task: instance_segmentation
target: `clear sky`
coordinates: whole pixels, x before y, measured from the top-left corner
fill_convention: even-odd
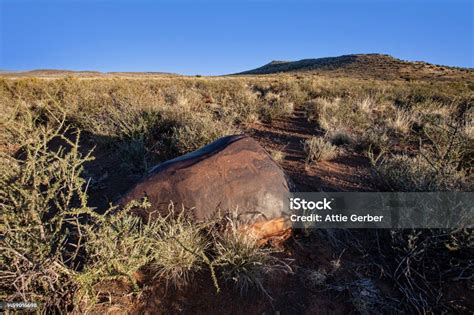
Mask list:
[[[473,14],[474,1],[436,0],[309,1],[287,0],[234,1],[230,0],[213,1],[195,0],[153,1],[61,0],[0,0],[0,70],[26,70],[42,68],[111,71],[158,71],[178,73],[211,75],[233,73],[257,67],[274,60],[295,60],[358,53],[386,53],[402,59],[423,61],[454,66],[474,67]]]

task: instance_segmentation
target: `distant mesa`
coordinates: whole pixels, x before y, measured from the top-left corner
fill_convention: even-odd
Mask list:
[[[323,75],[334,77],[349,77],[365,79],[392,80],[460,80],[474,81],[474,69],[431,64],[423,61],[405,61],[386,54],[371,53],[369,54],[354,54],[331,57],[307,59],[296,61],[290,61],[274,60],[258,68],[229,75],[253,75],[298,74]],[[53,69],[39,69],[28,71],[16,71],[0,70],[0,77],[37,77],[58,78],[71,76],[88,78],[93,77],[143,77],[166,76],[176,76],[180,74],[153,71],[141,72],[114,72],[80,71]]]
[[[305,73],[328,74],[338,76],[345,76],[366,78],[387,79],[427,79],[457,77],[467,75],[472,78],[474,71],[472,68],[462,68],[431,64],[426,62],[416,61],[406,61],[398,59],[386,54],[355,54],[312,59],[305,59],[297,61],[281,61],[275,60],[261,67],[238,73],[234,75],[259,75],[285,73]]]
[[[177,74],[162,72],[154,72],[150,71],[146,72],[104,72],[88,70],[81,70],[77,71],[75,70],[53,69],[33,69],[35,70],[21,71],[0,70],[0,75],[8,77],[45,77],[56,78],[72,76],[75,77],[110,77],[119,76],[123,77],[152,76],[161,76],[165,75],[167,76],[171,75],[175,76],[179,74]]]

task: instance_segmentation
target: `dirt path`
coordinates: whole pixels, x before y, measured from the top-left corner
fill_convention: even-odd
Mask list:
[[[313,136],[323,136],[324,132],[313,123],[308,122],[303,109],[300,107],[295,109],[291,116],[278,119],[270,123],[259,123],[251,126],[249,133],[261,143],[270,152],[276,150],[283,152],[285,157],[280,163],[284,170],[293,181],[298,191],[373,191],[377,189],[376,180],[371,172],[369,162],[367,158],[351,150],[343,149],[340,156],[330,161],[324,161],[309,167],[305,164],[305,156],[303,148],[303,141]]]

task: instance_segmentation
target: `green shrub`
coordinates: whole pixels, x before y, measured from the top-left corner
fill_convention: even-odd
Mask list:
[[[150,205],[144,200],[142,203],[133,202],[122,209],[111,208],[103,215],[93,215],[92,220],[82,227],[85,240],[83,248],[83,270],[75,273],[74,280],[79,288],[75,294],[75,305],[84,310],[92,307],[98,302],[96,285],[111,280],[121,280],[130,285],[138,292],[136,273],[152,260],[152,249],[147,230],[158,228],[157,224],[153,222],[144,224],[140,218],[129,213],[132,208],[146,208]]]
[[[2,220],[0,228],[4,237],[0,244],[0,263],[2,267],[0,274],[1,299],[5,301],[37,301],[46,309],[64,312],[71,301],[71,293],[75,291],[76,283],[72,280],[73,271],[68,267],[78,255],[83,240],[77,236],[81,214],[89,212],[85,190],[85,182],[80,176],[83,169],[83,163],[92,159],[89,153],[83,156],[79,151],[79,132],[73,133],[72,140],[65,135],[71,131],[64,127],[64,117],[58,117],[50,112],[49,120],[45,121],[26,109],[6,125],[4,130],[16,139],[18,146],[17,154],[1,154],[0,187],[0,202],[2,209]],[[61,143],[53,150],[54,143]]]

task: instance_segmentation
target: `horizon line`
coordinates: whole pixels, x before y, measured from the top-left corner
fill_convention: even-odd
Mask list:
[[[273,59],[266,63],[256,67],[238,72],[223,74],[203,74],[199,73],[191,74],[187,74],[175,72],[171,72],[155,70],[134,70],[130,71],[118,70],[109,71],[86,69],[62,68],[47,67],[41,68],[33,68],[21,70],[5,69],[4,68],[0,69],[0,73],[24,73],[38,71],[57,71],[80,72],[89,72],[105,74],[122,73],[139,73],[162,74],[170,75],[193,76],[199,75],[208,76],[225,76],[253,70],[266,65],[270,64],[274,61],[291,63],[292,62],[297,62],[305,60],[313,60],[329,58],[335,58],[347,56],[366,55],[375,55],[388,56],[397,60],[415,63],[424,63],[437,66],[474,70],[474,67],[469,67],[434,63],[422,60],[401,59],[387,53],[375,53],[356,53],[333,56],[319,57],[305,58],[294,60],[285,60]]]

